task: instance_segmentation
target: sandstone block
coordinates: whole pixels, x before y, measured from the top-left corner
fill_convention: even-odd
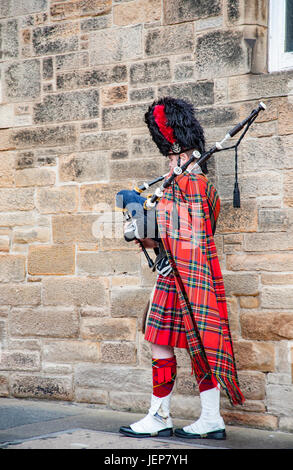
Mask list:
[[[15,336],[27,336],[69,338],[76,337],[78,334],[78,313],[76,309],[72,309],[34,308],[26,308],[24,309],[14,308],[11,312],[10,318],[11,334]]]
[[[36,123],[54,122],[63,121],[89,119],[96,118],[99,114],[99,92],[96,90],[90,90],[86,91],[79,91],[68,93],[50,95],[46,95],[43,102],[34,106],[34,119]]]
[[[40,96],[40,65],[39,60],[35,59],[18,62],[7,63],[4,68],[4,96],[7,101],[32,101]]]
[[[142,55],[142,25],[138,24],[124,29],[124,27],[115,29],[115,35],[108,29],[92,32],[89,40],[90,60],[91,65],[99,65],[117,62],[121,62],[130,60],[139,59]]]
[[[244,199],[255,197],[273,195],[280,195],[280,187],[282,187],[282,183],[281,174],[271,171],[261,171],[256,174],[245,174],[241,175],[240,184],[239,183],[241,197]],[[220,196],[224,199],[231,199],[233,194],[234,186],[234,178],[231,176],[227,177],[223,177],[219,176],[218,188]]]
[[[195,70],[194,68],[194,64],[191,64],[184,63],[180,64],[176,64],[174,70],[174,76],[176,81],[187,81],[194,78],[194,74]]]
[[[111,296],[111,315],[114,317],[122,317],[139,316],[143,313],[150,296],[151,289],[143,288],[137,288],[133,287],[131,288],[120,288],[112,289]]]
[[[61,125],[57,126],[53,126],[37,127],[18,130],[12,132],[10,140],[11,140],[11,144],[16,146],[16,148],[28,148],[40,146],[44,146],[53,147],[65,145],[71,145],[76,142],[76,133],[75,126],[71,125]]]
[[[52,216],[52,225],[53,243],[64,243],[89,242],[96,242],[97,240],[93,233],[93,230],[98,220],[98,215],[88,214],[90,215],[68,215]]]
[[[88,317],[81,320],[81,337],[84,339],[88,339],[98,341],[120,341],[118,340],[127,341],[134,341],[136,337],[136,319],[132,318],[121,318],[118,320],[115,318],[92,318]]]
[[[214,85],[212,81],[201,81],[196,83],[176,84],[167,86],[163,86],[159,87],[159,96],[165,96],[169,95],[177,98],[186,100],[192,103],[196,106],[202,106],[209,105],[214,103]]]
[[[127,81],[127,66],[118,64],[120,65],[112,65],[94,68],[92,68],[89,70],[77,70],[70,72],[58,73],[56,81],[58,90],[73,90],[79,88],[86,88],[91,87],[98,86],[109,83],[110,84],[123,82]]]
[[[64,185],[66,186],[61,186],[49,188],[38,188],[36,192],[36,206],[39,212],[45,214],[55,213],[70,212],[75,212],[78,207],[78,189],[76,185]]]
[[[259,413],[246,413],[234,411],[228,412],[230,411],[223,411],[222,415],[225,421],[225,423],[233,425],[242,425],[260,429],[275,430],[278,428],[278,420],[277,416],[270,415]]]
[[[268,287],[263,287],[262,292],[261,302],[262,308],[284,309],[288,309],[292,308],[293,294],[293,287],[278,287],[270,286]],[[287,333],[291,336],[292,332],[292,328],[290,324],[290,332]]]
[[[199,417],[201,411],[201,407],[200,400],[198,396],[191,396],[176,394],[176,400],[173,400],[171,407],[172,411],[172,416],[189,420],[190,424],[194,419]]]
[[[58,25],[50,25],[34,28],[32,41],[34,53],[37,55],[46,55],[77,51],[78,49],[78,36],[79,28],[77,23],[69,22]]]
[[[82,211],[90,211],[94,210],[97,203],[101,202],[110,210],[115,208],[115,197],[117,193],[121,190],[121,183],[106,184],[102,183],[97,183],[95,184],[88,184],[80,186],[80,206]],[[124,189],[131,189],[129,185],[123,183]]]
[[[81,144],[81,148],[85,150],[103,150],[120,149],[124,147],[127,148],[128,140],[127,133],[121,131],[115,132],[107,131],[105,132],[101,132],[85,134],[80,136]]]
[[[226,273],[223,274],[225,289],[228,295],[234,294],[235,295],[257,295],[259,290],[258,285],[258,274],[240,274],[232,273],[234,274]]]
[[[147,57],[152,56],[168,54],[177,54],[191,52],[193,51],[194,44],[193,37],[193,26],[191,23],[182,25],[166,26],[158,28],[153,28],[147,31],[145,37],[145,53]]]
[[[39,283],[35,284],[30,283],[26,284],[16,283],[15,284],[11,283],[9,284],[5,283],[5,284],[0,285],[0,301],[2,305],[10,305],[14,306],[23,305],[27,306],[32,305],[39,305],[41,301],[41,289]]]
[[[139,270],[139,255],[129,252],[108,252],[89,253],[77,253],[77,269],[79,273],[85,273],[99,275],[116,275],[119,273],[137,273]]]
[[[84,0],[70,0],[72,1],[60,2],[51,2],[50,11],[51,18],[56,21],[61,20],[61,21],[66,20],[72,18],[79,18],[84,16],[97,15],[103,15],[111,12],[111,0],[92,0],[84,2]]]
[[[149,406],[150,401],[150,397],[149,393],[134,393],[116,392],[114,389],[110,391],[109,404],[112,409],[117,410],[121,410],[139,413],[145,413]]]
[[[144,127],[144,115],[146,111],[146,104],[138,104],[136,105],[126,105],[117,107],[105,108],[102,111],[102,123],[103,129],[116,129],[138,127]]]
[[[276,273],[278,274],[270,273],[263,273],[261,276],[261,283],[264,285],[268,284],[269,285],[289,285],[293,284],[293,274],[288,274]]]
[[[267,13],[268,15],[267,2],[264,0],[249,0],[245,2],[242,2],[238,0],[228,0],[227,5],[227,19],[229,23],[236,24],[257,24],[267,26]]]
[[[264,74],[258,75],[246,74],[246,75],[229,78],[229,102],[236,102],[254,99],[276,97],[286,95],[288,91],[287,82],[288,84],[288,76],[285,74],[280,74],[277,81],[274,75],[270,74]]]
[[[59,171],[59,180],[64,182],[71,181],[91,181],[95,180],[99,181],[107,180],[109,172],[107,155],[105,152],[97,151],[88,151],[86,152],[80,152],[77,154],[72,154],[60,158]]]
[[[289,214],[288,210],[280,209],[263,209],[259,211],[259,228],[261,232],[276,231],[276,232],[285,231],[289,228]]]
[[[170,24],[184,22],[206,17],[219,15],[221,12],[221,2],[218,0],[212,0],[208,2],[195,2],[191,0],[164,0],[164,9],[165,23]]]
[[[126,102],[128,99],[128,89],[127,85],[118,85],[120,86],[115,86],[103,87],[101,91],[101,102],[102,106],[106,106],[113,105]]]
[[[18,189],[10,188],[6,188],[4,189],[0,189],[0,211],[13,211],[24,210],[26,211],[34,209],[34,192],[33,188],[16,188]]]
[[[72,381],[70,377],[57,377],[18,374],[14,374],[11,379],[11,387],[13,396],[18,397],[28,397],[40,399],[67,400],[73,400]]]
[[[130,367],[119,365],[119,367],[95,364],[94,366],[85,364],[81,364],[76,367],[75,374],[75,382],[77,386],[82,387],[96,388],[109,391],[116,390],[114,391],[130,392],[135,389],[138,392],[148,392],[150,388],[151,376],[151,371],[149,370],[129,368]]]
[[[9,236],[0,236],[0,251],[3,252],[9,252]]]
[[[238,375],[239,379],[240,387],[246,399],[251,400],[261,400],[265,399],[266,381],[266,377],[264,373],[255,371],[239,371]]]
[[[136,356],[137,352],[135,343],[119,342],[101,342],[101,362],[105,363],[122,364],[132,364],[136,363]]]
[[[162,162],[157,159],[145,159],[141,160],[139,166],[133,165],[133,161],[129,160],[120,161],[118,160],[110,162],[110,181],[116,181],[126,179],[140,179],[145,180],[147,174],[148,179],[156,178],[158,175],[162,174]]]
[[[9,381],[7,376],[2,374],[0,376],[0,395],[1,397],[5,397],[9,396]]]
[[[253,312],[249,313],[245,313],[241,315],[241,329],[243,338],[257,340],[267,341],[274,340],[293,339],[293,315],[289,313],[272,313]]]
[[[227,269],[234,271],[278,271],[282,272],[284,269],[284,265],[289,270],[293,269],[293,257],[288,254],[277,253],[265,254],[258,254],[246,254],[245,255],[235,254],[227,255]]]
[[[241,202],[241,208],[239,209],[232,208],[232,203],[226,202],[222,202],[221,210],[217,224],[217,233],[242,232],[255,232],[257,229],[257,208],[255,202],[246,200]]]
[[[50,242],[51,236],[51,231],[49,227],[34,227],[36,228],[28,229],[16,229],[13,231],[12,242],[14,244],[24,244],[36,242],[42,243],[46,243]]]
[[[284,101],[281,106],[279,106],[278,127],[279,136],[280,135],[292,134],[293,132],[292,117],[293,119],[293,106],[292,102]]]
[[[248,58],[248,50],[243,39],[243,33],[240,31],[225,31],[219,30],[204,33],[196,38],[195,53],[195,68],[198,79],[209,78],[213,78],[215,75],[220,76],[249,73],[250,69]]]
[[[19,40],[18,33],[18,24],[16,19],[11,19],[7,21],[1,21],[0,26],[0,60],[7,60],[18,57]]]
[[[113,23],[119,26],[124,26],[132,24],[151,22],[158,21],[161,17],[161,7],[160,3],[155,0],[138,0],[120,4],[113,7]]]
[[[279,385],[269,384],[267,387],[267,405],[269,413],[274,413],[278,415],[288,416],[292,415],[291,410],[292,410],[293,396],[293,389],[292,385],[285,385],[281,386]]]
[[[75,247],[72,245],[52,245],[50,246],[34,245],[29,246],[28,259],[28,273],[34,275],[55,275],[74,274],[75,268]]]
[[[15,281],[15,282],[19,281],[23,281],[25,278],[25,256],[19,255],[4,254],[0,256],[0,282]]]
[[[284,175],[284,203],[285,207],[293,207],[293,177],[291,172],[286,172]]]
[[[258,296],[241,296],[239,302],[241,308],[248,309],[254,309],[259,307],[260,301],[260,300]]]
[[[57,72],[63,72],[71,70],[78,70],[89,65],[88,52],[84,51],[80,51],[82,52],[76,52],[65,54],[58,55],[55,57],[56,69]],[[57,75],[57,89],[58,87],[58,81],[59,75]]]
[[[51,185],[55,184],[56,177],[56,173],[54,169],[40,168],[27,168],[21,169],[16,171],[15,176],[15,185],[19,187],[32,186],[44,186]]]
[[[156,146],[150,136],[146,135],[135,135],[132,137],[131,144],[131,153],[134,158],[139,158],[152,157],[158,154],[158,150]]]
[[[263,372],[273,372],[275,369],[275,347],[273,343],[257,341],[258,342],[246,341],[234,341],[234,349],[236,360],[237,367],[241,370],[245,369],[251,370],[255,370]]]
[[[94,17],[90,17],[86,19],[81,19],[80,25],[82,33],[83,32],[87,32],[94,31],[106,28],[111,26],[112,24],[112,14],[108,14],[110,15],[106,15]]]
[[[147,84],[151,82],[168,81],[171,79],[170,61],[167,59],[162,58],[162,59],[154,61],[138,62],[130,65],[130,80],[131,84],[143,83]]]
[[[40,356],[39,352],[34,352],[12,351],[8,351],[2,350],[0,357],[0,370],[23,370],[34,371],[40,369]]]
[[[61,362],[65,363],[80,362],[98,362],[100,357],[99,349],[99,345],[100,344],[88,341],[70,340],[64,340],[62,341],[55,341],[45,342],[43,350],[43,359],[48,362],[57,363]]]
[[[75,391],[75,401],[82,403],[92,403],[101,404],[105,405],[108,404],[108,392],[101,390],[90,389],[82,388],[77,388]]]
[[[293,246],[293,239],[292,235],[285,232],[275,232],[273,233],[264,233],[246,234],[244,238],[244,245],[245,251],[258,251],[256,252],[265,251],[276,251],[291,250]]]
[[[143,89],[139,89],[131,90],[129,94],[131,103],[132,102],[147,101],[153,101],[155,97],[155,90],[152,88],[145,88]]]
[[[53,277],[43,279],[43,305],[86,305],[84,304],[93,305],[107,305],[108,301],[105,282],[98,278],[77,278],[68,276],[67,278]]]

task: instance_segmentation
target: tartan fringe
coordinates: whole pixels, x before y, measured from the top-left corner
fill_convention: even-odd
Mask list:
[[[225,390],[231,404],[232,405],[236,405],[240,404],[241,405],[244,403],[245,399],[241,391],[238,383],[236,379],[234,378],[230,379],[221,377],[217,374],[215,374],[218,381],[223,388]]]

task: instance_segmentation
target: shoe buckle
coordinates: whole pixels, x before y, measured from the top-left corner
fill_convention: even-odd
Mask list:
[[[208,434],[207,436],[207,433],[199,435],[202,437],[200,438],[207,438]]]

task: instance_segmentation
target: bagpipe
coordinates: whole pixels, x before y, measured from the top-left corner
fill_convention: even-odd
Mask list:
[[[123,210],[126,223],[124,231],[124,237],[127,243],[137,239],[147,259],[149,267],[153,268],[154,264],[143,244],[141,239],[146,238],[150,238],[158,242],[160,241],[156,219],[156,204],[163,196],[165,190],[172,184],[176,177],[180,175],[194,162],[193,170],[199,172],[213,154],[221,151],[234,149],[235,153],[235,179],[233,197],[233,208],[240,208],[240,194],[238,182],[238,148],[249,128],[257,118],[260,111],[266,110],[266,105],[260,101],[258,106],[249,114],[249,116],[228,131],[225,136],[220,142],[216,142],[210,149],[202,154],[196,150],[192,154],[188,161],[181,166],[176,166],[170,176],[166,179],[168,173],[164,175],[160,176],[149,182],[145,182],[141,185],[136,187],[132,190],[121,190],[116,195],[116,207]],[[154,194],[146,198],[140,195],[142,192],[162,181],[164,182],[155,190]],[[225,148],[223,144],[231,139],[243,129],[244,130],[235,144]],[[158,250],[154,248],[155,253],[158,254]]]

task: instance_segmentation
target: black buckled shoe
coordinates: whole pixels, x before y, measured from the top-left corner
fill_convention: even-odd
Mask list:
[[[188,439],[208,439],[225,440],[226,438],[226,433],[225,429],[221,429],[214,431],[209,432],[202,434],[198,434],[186,432],[183,428],[178,428],[177,430],[176,428],[174,433],[176,437],[178,437]]]
[[[136,432],[129,426],[124,426],[120,427],[119,432],[129,437],[142,438],[154,437],[158,436],[163,437],[169,437],[173,435],[173,428],[166,428],[162,430],[154,432],[148,433],[144,432]]]

